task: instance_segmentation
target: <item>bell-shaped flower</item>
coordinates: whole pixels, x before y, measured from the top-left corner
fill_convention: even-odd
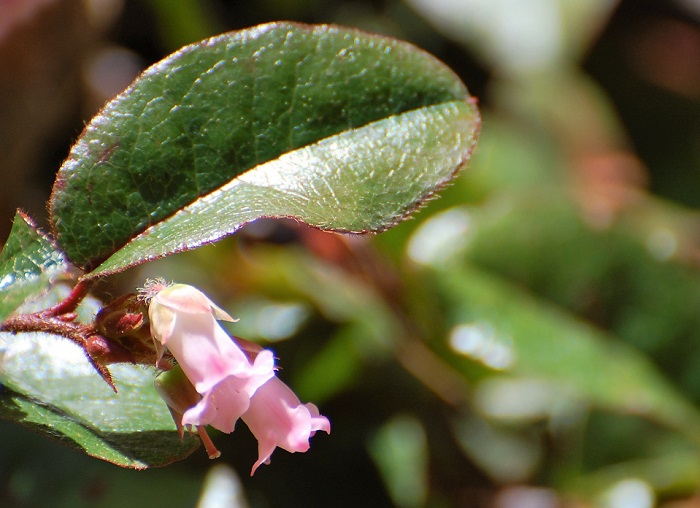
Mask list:
[[[170,408],[179,431],[185,426],[195,426],[205,442],[210,457],[219,456],[217,451],[204,432],[204,426],[208,425],[227,433],[233,432],[237,418],[242,418],[259,442],[259,457],[252,469],[251,475],[263,463],[268,463],[271,455],[277,446],[293,453],[309,450],[309,439],[318,429],[330,433],[330,423],[312,403],[302,404],[292,390],[275,376],[274,358],[271,352],[246,342],[233,340],[218,323],[216,319],[234,321],[231,317],[197,289],[186,285],[179,284],[168,287],[161,285],[149,288],[152,295],[149,307],[150,326],[159,362],[167,347],[188,380],[185,384],[174,376],[167,383],[163,381],[157,387]]]
[[[309,438],[314,435],[316,431],[321,430],[330,433],[330,421],[325,417],[320,415],[316,406],[311,403],[303,404],[289,387],[276,377],[273,377],[258,389],[251,399],[250,407],[241,417],[258,441],[258,459],[253,466],[251,476],[262,463],[269,463],[270,457],[277,446],[291,452],[306,452],[309,448]]]
[[[200,291],[191,286],[178,284],[161,290],[151,299],[149,310],[151,331],[160,359],[166,346],[199,394],[203,396],[202,400],[183,414],[182,425],[211,425],[224,432],[231,432],[237,419],[248,409],[250,398],[261,385],[274,376],[274,357],[270,351],[262,350],[251,363],[246,355],[219,324],[216,319],[234,321],[229,315],[217,306]]]

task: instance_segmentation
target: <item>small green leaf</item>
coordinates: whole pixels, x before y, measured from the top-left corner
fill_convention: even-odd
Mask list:
[[[139,366],[122,364],[111,366],[110,370],[119,392],[115,394],[90,365],[82,349],[69,340],[48,334],[28,333],[2,333],[0,340],[0,418],[15,421],[95,457],[126,467],[139,469],[166,464],[184,458],[198,446],[200,440],[187,434],[181,441],[167,407],[155,390],[153,383],[155,372]],[[65,296],[66,288],[58,285],[43,299],[45,304]],[[79,315],[94,314],[97,302],[89,298],[78,309]]]
[[[74,263],[92,269],[141,233],[134,245],[100,269],[100,274],[112,273],[141,262],[219,239],[258,217],[293,217],[325,229],[356,232],[381,231],[396,223],[451,178],[471,154],[479,125],[478,111],[461,81],[442,62],[406,43],[341,27],[275,23],[212,38],[184,48],[152,67],[90,122],[60,171],[52,194],[51,213],[57,241]]]
[[[28,216],[18,211],[15,217],[10,234],[0,254],[0,320],[3,320],[29,297],[46,289],[50,279],[67,268],[64,257],[35,227]]]

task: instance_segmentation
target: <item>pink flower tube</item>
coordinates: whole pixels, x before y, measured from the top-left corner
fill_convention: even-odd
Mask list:
[[[232,321],[231,317],[212,302],[200,291],[191,286],[179,284],[164,288],[152,298],[149,308],[152,335],[161,356],[165,345],[175,358],[189,380],[203,397],[200,403],[184,412],[182,425],[210,425],[224,432],[232,433],[236,420],[248,409],[250,399],[257,389],[274,376],[274,358],[270,351],[262,350],[251,364],[244,353],[217,322],[217,318]]]
[[[259,457],[252,469],[251,475],[263,463],[269,463],[270,456],[277,447],[293,452],[304,452],[309,449],[309,439],[318,429],[330,433],[330,423],[312,403],[302,404],[292,390],[275,376],[273,353],[262,349],[251,359],[218,323],[216,319],[234,320],[195,287],[179,284],[160,289],[151,299],[149,310],[151,331],[160,360],[166,347],[175,358],[186,377],[202,399],[189,408],[175,407],[175,414],[183,416],[177,427],[195,425],[202,435],[202,427],[208,425],[227,433],[233,432],[237,419],[242,418],[259,441]],[[219,455],[210,451],[210,457]]]
[[[330,434],[330,421],[325,417],[320,415],[316,406],[310,403],[302,404],[292,390],[275,376],[258,389],[251,399],[250,407],[242,416],[243,420],[257,439],[259,456],[251,471],[251,476],[262,463],[269,463],[270,457],[277,446],[289,452],[306,452],[309,448],[309,438],[314,435],[315,431],[322,430]]]

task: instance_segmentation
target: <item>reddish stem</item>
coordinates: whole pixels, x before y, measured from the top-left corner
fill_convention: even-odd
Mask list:
[[[95,334],[94,326],[89,325],[85,325],[62,319],[59,317],[52,317],[46,310],[41,312],[30,314],[21,314],[8,317],[0,326],[0,331],[15,333],[20,332],[41,332],[54,334],[67,338],[80,346],[84,348],[88,337]]]
[[[73,289],[68,297],[53,307],[34,313],[13,315],[5,319],[0,325],[0,332],[18,333],[23,332],[42,332],[57,335],[69,339],[82,349],[90,363],[115,392],[117,391],[108,369],[103,365],[98,363],[87,353],[86,346],[89,338],[98,334],[94,326],[74,322],[75,316],[74,311],[82,300],[87,296],[91,283],[81,281]]]
[[[41,312],[41,314],[49,317],[53,317],[71,313],[76,310],[81,301],[86,297],[94,281],[80,280],[73,288],[70,294],[63,300],[57,304]]]
[[[215,459],[220,457],[221,453],[215,446],[210,437],[207,433],[204,426],[196,426],[197,431],[210,459]]]

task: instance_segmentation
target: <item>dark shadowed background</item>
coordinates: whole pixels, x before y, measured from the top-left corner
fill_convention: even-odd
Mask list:
[[[250,479],[247,474],[256,454],[256,442],[242,424],[232,436],[214,435],[223,458],[211,463],[201,449],[179,464],[144,472],[129,471],[85,456],[8,422],[0,422],[0,507],[159,506],[350,506],[545,508],[560,506],[626,508],[691,508],[700,506],[700,290],[700,65],[700,4],[691,0],[387,0],[365,1],[317,0],[0,0],[0,238],[7,237],[16,208],[24,209],[43,226],[53,177],[85,122],[145,68],[183,45],[215,34],[277,20],[343,24],[408,40],[436,55],[456,71],[479,101],[484,118],[480,142],[471,164],[449,188],[412,219],[375,238],[343,238],[282,221],[256,223],[219,244],[154,262],[112,278],[101,288],[107,297],[157,276],[199,286],[240,320],[230,332],[274,349],[283,368],[280,376],[332,420],[333,433],[314,436],[309,453],[291,455],[281,450]],[[238,491],[241,505],[213,500]]]

